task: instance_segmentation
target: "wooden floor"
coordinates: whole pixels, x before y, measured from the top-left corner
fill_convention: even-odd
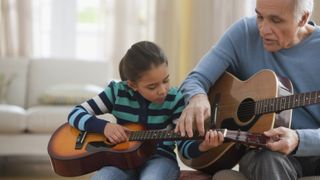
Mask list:
[[[90,174],[83,176],[72,178],[62,177],[54,173],[51,167],[49,159],[47,156],[40,157],[36,156],[38,157],[1,157],[0,160],[0,180],[41,180],[68,180],[72,179],[79,180],[86,180],[90,179],[91,174]]]

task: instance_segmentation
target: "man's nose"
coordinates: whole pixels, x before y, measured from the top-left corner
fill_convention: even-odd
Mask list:
[[[269,23],[267,21],[263,21],[262,23],[261,21],[260,28],[260,33],[263,35],[269,34],[273,31],[271,31],[271,27]]]

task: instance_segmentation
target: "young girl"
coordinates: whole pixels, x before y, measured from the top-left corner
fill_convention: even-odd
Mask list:
[[[143,125],[148,129],[162,129],[174,127],[173,121],[179,118],[184,106],[184,101],[180,92],[175,88],[170,88],[167,58],[163,52],[156,44],[147,41],[143,41],[132,45],[120,62],[119,68],[121,80],[120,82],[111,82],[105,90],[95,97],[75,107],[69,115],[68,120],[70,124],[80,130],[104,134],[109,141],[115,144],[127,141],[127,129],[121,125],[128,123],[139,123]],[[161,142],[157,144],[157,151],[144,165],[136,169],[130,170],[126,170],[111,166],[106,166],[100,169],[92,178],[94,180],[111,179],[122,180],[120,179],[170,180],[178,179],[180,173],[179,168],[174,151],[175,146],[175,142]],[[96,115],[100,115],[105,113],[111,113],[116,117],[117,123],[113,123],[97,118]]]

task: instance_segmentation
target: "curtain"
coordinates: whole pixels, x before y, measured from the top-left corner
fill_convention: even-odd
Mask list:
[[[320,25],[320,1],[318,0],[314,0],[314,7],[312,16],[311,20],[312,20],[318,25]]]
[[[186,76],[190,72],[200,59],[218,40],[226,29],[234,22],[241,17],[254,14],[255,0],[241,0],[243,1],[233,0],[224,1],[218,0],[174,0],[160,0],[156,2],[156,10],[155,41],[163,48],[169,59],[169,66],[172,84],[178,86]]]
[[[238,19],[244,16],[254,15],[255,0],[230,0],[226,1],[218,0],[99,0],[101,7],[99,10],[109,16],[103,23],[104,29],[95,34],[99,37],[96,44],[99,58],[112,61],[114,68],[114,77],[118,79],[118,65],[120,60],[130,46],[137,41],[146,40],[154,41],[163,48],[169,59],[169,68],[173,85],[178,86],[206,52],[216,43],[227,28]],[[60,57],[59,54],[54,54],[55,50],[47,49],[54,46],[46,41],[38,41],[43,37],[53,37],[53,33],[42,36],[41,31],[36,31],[32,17],[32,2],[40,2],[35,0],[0,0],[0,57],[39,57],[34,55],[35,49],[39,49],[41,57]],[[313,19],[317,24],[320,24],[320,11],[319,13],[320,1],[315,0]],[[50,24],[50,20],[44,20],[44,25],[48,24],[61,30],[62,27],[55,24]],[[75,40],[78,34],[70,33],[67,35],[74,35],[74,44],[82,44]],[[34,21],[42,19],[47,16],[40,16],[38,15]],[[89,52],[94,51],[91,49],[82,50],[79,52]],[[66,7],[67,11],[70,11],[70,7]],[[43,27],[42,23],[36,27]],[[79,4],[80,0],[75,1]],[[67,41],[64,38],[62,42]],[[77,26],[75,22],[73,26]]]
[[[25,0],[21,1],[17,0],[0,0],[0,57],[30,57],[32,50],[32,31],[31,26],[32,28],[31,11],[30,0]]]
[[[114,74],[115,77],[119,78],[118,65],[121,59],[125,54],[128,49],[136,42],[146,40],[153,41],[153,31],[154,21],[153,17],[154,1],[146,0],[115,0],[114,3],[114,28],[112,36],[114,40],[106,39],[106,47],[111,53],[111,58],[113,63],[115,67]],[[140,7],[144,5],[146,7]]]

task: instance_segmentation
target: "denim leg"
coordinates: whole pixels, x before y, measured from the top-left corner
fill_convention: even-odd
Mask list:
[[[177,180],[179,177],[180,173],[180,169],[176,161],[167,158],[159,155],[154,155],[151,159],[147,161],[145,165],[140,169],[140,180]]]
[[[96,172],[96,174],[91,177],[91,180],[131,180],[138,179],[137,176],[134,171],[129,170],[127,171],[123,170],[113,166],[105,166]]]
[[[248,178],[252,180],[294,180],[298,178],[298,175],[296,169],[296,163],[293,163],[287,156],[277,152],[273,152],[268,150],[249,150],[245,155],[240,162],[240,171]]]

